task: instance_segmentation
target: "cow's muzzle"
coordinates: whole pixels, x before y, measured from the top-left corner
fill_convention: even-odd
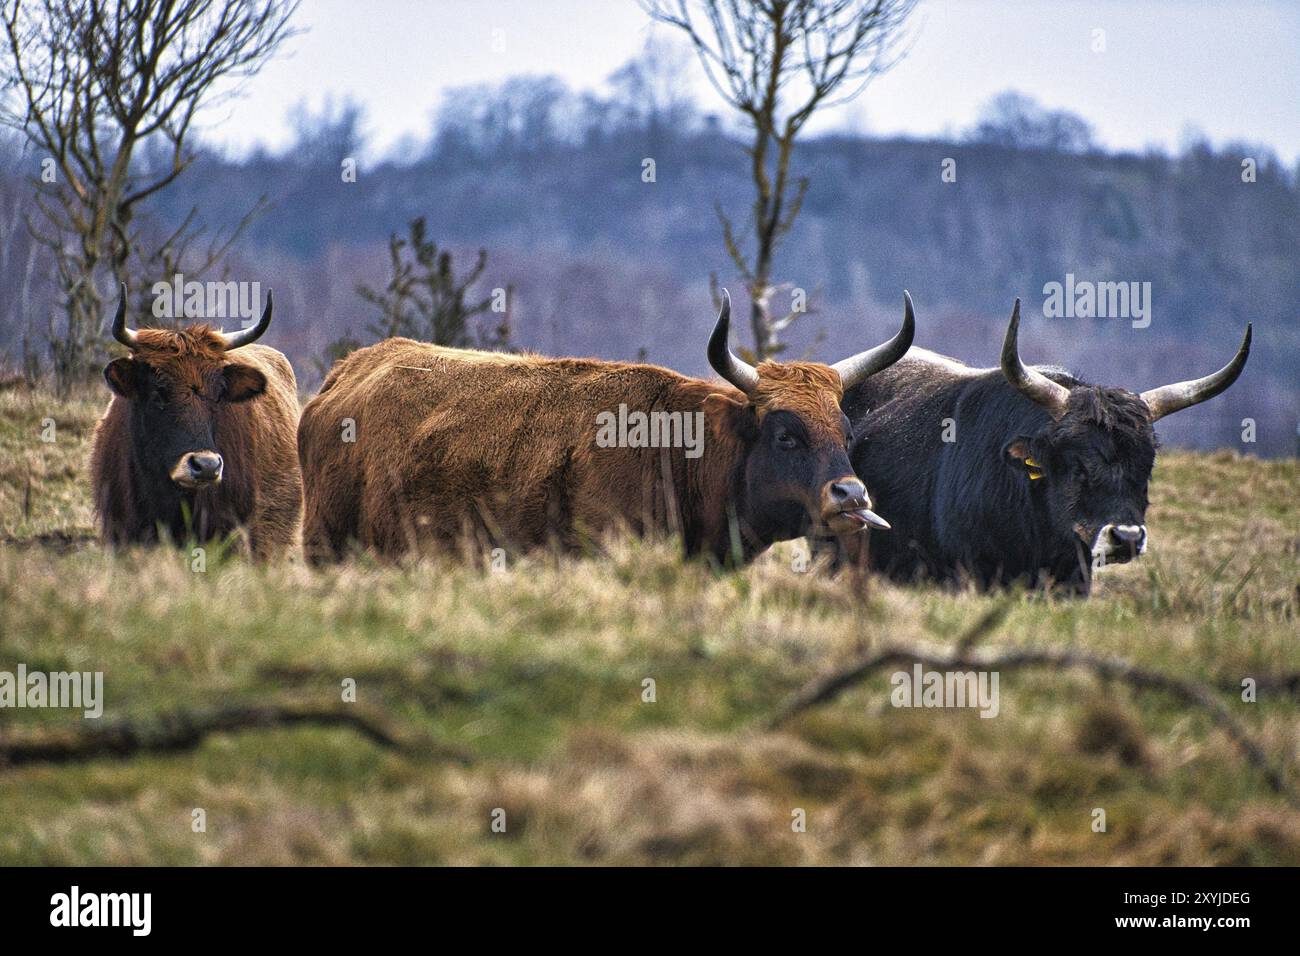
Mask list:
[[[224,464],[222,456],[213,451],[201,451],[184,454],[176,463],[169,474],[175,484],[186,489],[198,489],[214,485],[220,482],[223,475]]]
[[[1148,537],[1145,525],[1135,525],[1107,523],[1100,528],[1093,543],[1092,549],[1094,561],[1108,564],[1125,563],[1145,553]]]
[[[856,477],[842,477],[829,482],[823,487],[820,498],[821,520],[828,530],[836,534],[844,534],[860,531],[870,527],[885,530],[890,528],[890,524],[871,510],[871,502],[864,485]]]

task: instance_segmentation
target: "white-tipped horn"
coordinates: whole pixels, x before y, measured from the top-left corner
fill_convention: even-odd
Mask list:
[[[253,343],[264,334],[270,324],[273,308],[273,299],[272,292],[268,289],[266,299],[266,303],[261,317],[254,327],[230,333],[222,333],[225,350],[232,350]]]
[[[1023,394],[1045,409],[1055,419],[1060,419],[1068,409],[1069,390],[1036,370],[1025,365],[1020,358],[1018,348],[1018,332],[1020,317],[1020,299],[1016,298],[1001,355],[1001,369],[1007,381]]]
[[[909,293],[905,289],[904,294],[905,306],[903,323],[899,332],[887,342],[836,363],[832,366],[839,375],[846,390],[901,359],[911,346],[915,331],[914,307]]]
[[[127,289],[126,284],[122,283],[120,287],[120,298],[112,325],[112,334],[116,340],[129,348],[133,349],[137,347],[138,341],[136,332],[126,327]]]
[[[1244,337],[1236,355],[1227,365],[1210,375],[1197,379],[1163,386],[1140,393],[1141,397],[1150,410],[1153,421],[1196,404],[1203,402],[1219,394],[1234,383],[1244,368],[1250,351],[1253,324],[1248,323]]]
[[[708,358],[713,369],[727,381],[746,394],[751,394],[758,384],[759,376],[756,369],[733,354],[729,347],[729,329],[731,306],[729,293],[725,288],[722,292],[722,305],[712,334],[708,344]]]

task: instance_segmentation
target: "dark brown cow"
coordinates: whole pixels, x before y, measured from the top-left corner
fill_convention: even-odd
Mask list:
[[[868,526],[889,527],[871,511],[866,489],[853,473],[847,455],[848,425],[839,405],[844,389],[898,360],[912,341],[914,321],[909,298],[902,330],[891,341],[832,366],[808,362],[745,364],[727,348],[731,300],[726,295],[707,351],[712,365],[731,385],[693,379],[656,366],[583,359],[556,359],[445,348],[398,338],[359,350],[337,364],[304,410],[299,429],[299,451],[305,483],[304,547],[310,560],[341,558],[354,543],[389,557],[429,544],[444,547],[471,540],[518,550],[549,544],[575,549],[612,528],[679,534],[688,553],[705,553],[727,564],[746,560],[773,543],[821,526],[842,534]],[[682,447],[648,447],[644,441],[601,441],[601,429],[639,413],[660,416],[661,438],[679,434],[668,425],[695,422],[703,441],[694,456]]]
[[[161,537],[209,541],[246,528],[254,556],[274,558],[295,544],[301,515],[302,487],[294,441],[298,408],[295,376],[285,356],[270,347],[252,344],[267,329],[273,312],[270,292],[261,320],[254,328],[227,334],[201,324],[180,330],[128,329],[125,322],[126,292],[124,287],[113,326],[114,336],[131,350],[131,356],[110,361],[103,374],[114,396],[95,433],[91,467],[95,504],[104,542],[115,545],[156,542]]]

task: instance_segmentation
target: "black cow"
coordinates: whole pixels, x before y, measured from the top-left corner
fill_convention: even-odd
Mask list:
[[[1021,582],[1038,585],[1054,582],[1076,593],[1088,594],[1095,565],[1125,562],[1146,551],[1147,488],[1157,449],[1154,421],[1219,394],[1235,381],[1247,362],[1252,334],[1249,324],[1238,353],[1226,367],[1202,379],[1169,385],[1138,394],[1122,388],[1087,384],[1061,368],[1024,366],[1018,351],[1019,305],[1017,298],[1003,346],[1000,369],[978,369],[915,347],[901,361],[847,391],[842,405],[857,436],[850,456],[856,472],[872,491],[877,509],[888,516],[894,531],[870,537],[868,557],[860,541],[839,541],[840,557],[869,564],[896,579],[971,580],[983,588]]]

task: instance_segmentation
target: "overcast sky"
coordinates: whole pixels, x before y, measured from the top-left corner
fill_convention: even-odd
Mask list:
[[[818,119],[819,127],[924,136],[963,130],[991,96],[1010,87],[1028,93],[1049,107],[1073,110],[1092,123],[1102,144],[1113,149],[1176,148],[1191,127],[1215,141],[1244,140],[1268,144],[1288,163],[1300,160],[1300,1],[1283,0],[923,0],[910,23],[910,54],[857,100]],[[365,106],[373,145],[386,149],[406,135],[425,136],[432,111],[447,88],[502,79],[515,73],[557,74],[576,89],[601,90],[610,72],[640,50],[650,26],[633,0],[305,0],[296,19],[304,34],[289,41],[288,52],[245,85],[243,97],[213,110],[207,118],[209,138],[240,153],[257,141],[277,149],[288,138],[287,114],[297,102],[319,107],[327,96],[350,97]],[[722,109],[701,72],[696,79],[702,109]],[[1094,30],[1104,30],[1105,52],[1094,52]]]

